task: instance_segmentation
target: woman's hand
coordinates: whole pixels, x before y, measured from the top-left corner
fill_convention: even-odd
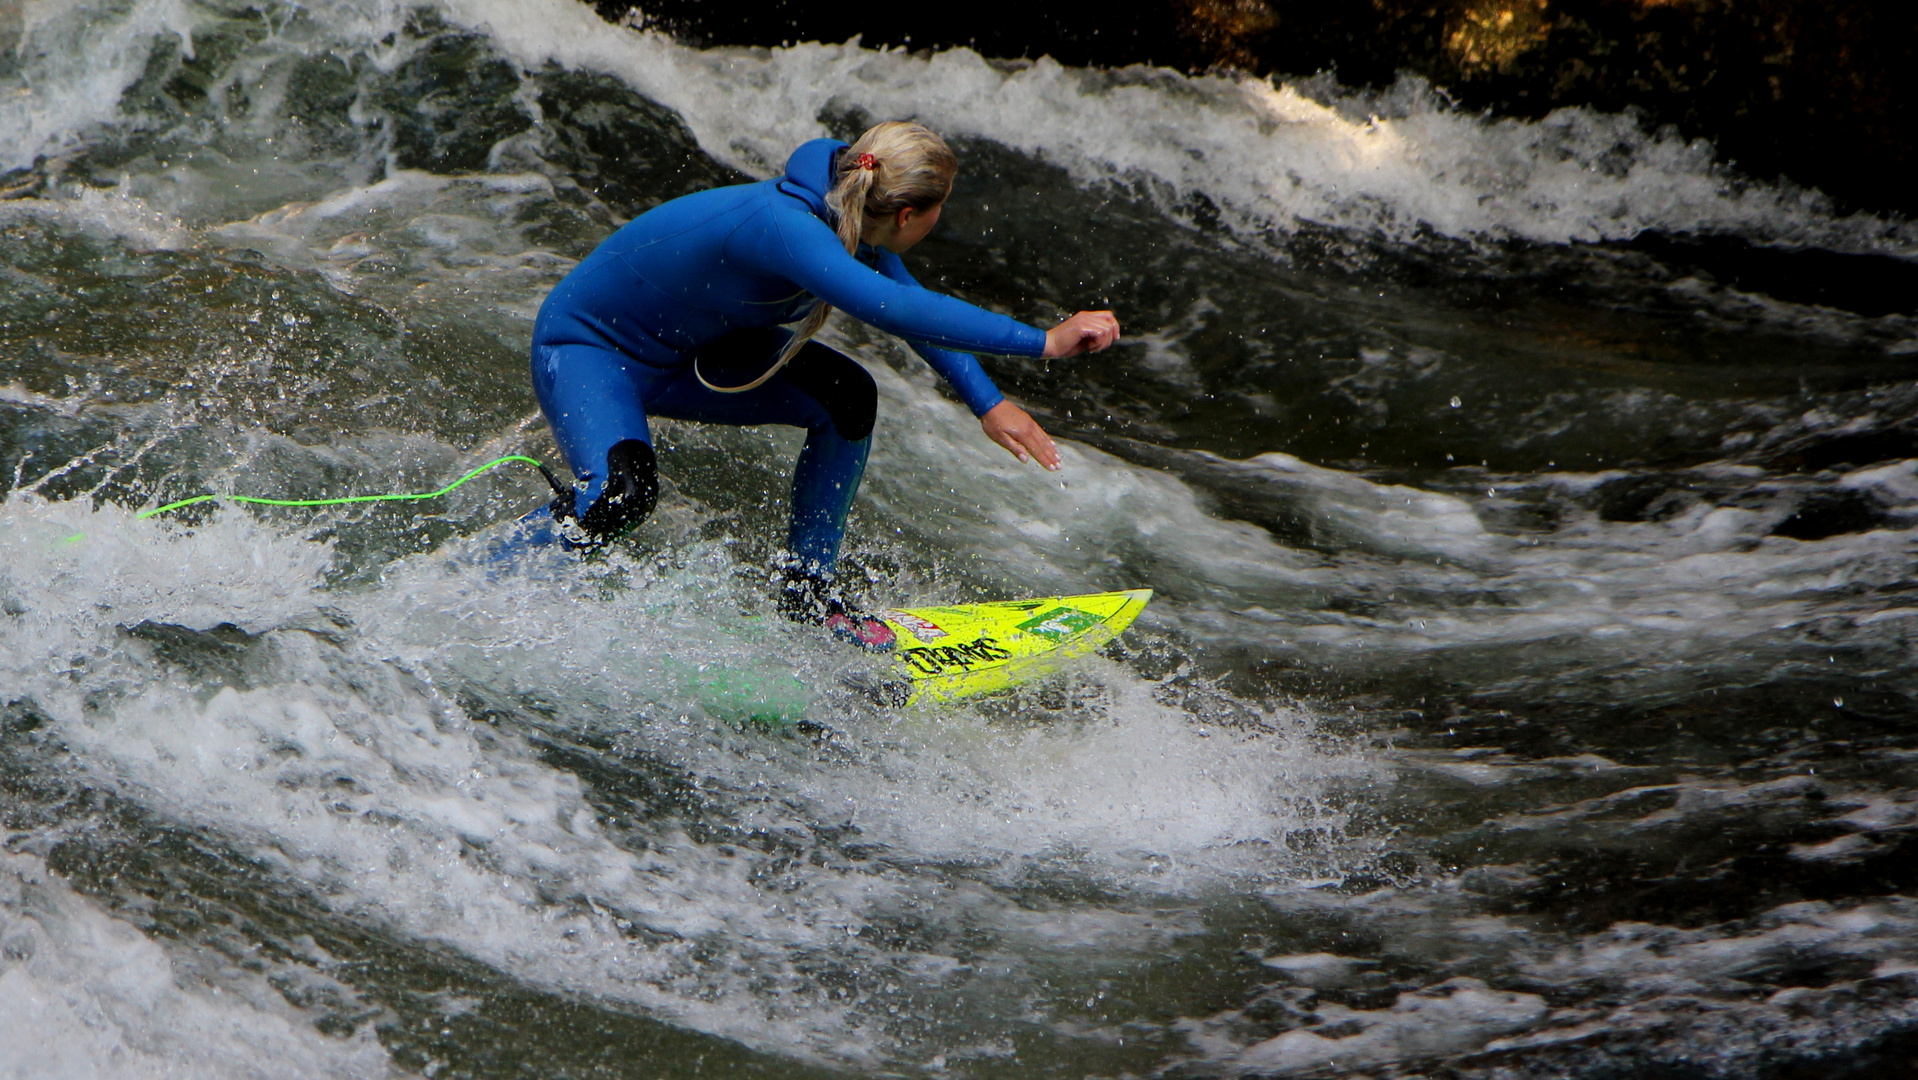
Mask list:
[[[1069,357],[1083,353],[1103,350],[1118,340],[1120,331],[1116,318],[1110,311],[1080,311],[1046,333],[1047,342],[1042,356],[1047,359]]]
[[[1026,411],[1009,401],[1001,401],[980,418],[981,426],[990,439],[1008,450],[1022,462],[1035,459],[1048,470],[1057,471],[1060,467],[1060,458],[1052,440]]]
[[[981,426],[989,438],[1009,451],[1022,462],[1035,460],[1049,471],[1060,469],[1060,458],[1052,439],[1026,411],[1009,401],[1002,401],[981,417]],[[1119,339],[1119,325],[1111,311],[1080,311],[1048,332],[1043,358],[1059,358],[1103,350]]]

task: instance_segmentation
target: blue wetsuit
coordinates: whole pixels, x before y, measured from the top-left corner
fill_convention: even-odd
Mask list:
[[[708,389],[693,374],[693,359],[703,353],[754,351],[769,361],[789,335],[776,327],[802,318],[821,300],[909,342],[979,416],[1004,399],[968,350],[1039,357],[1045,346],[1044,331],[919,287],[894,252],[861,245],[856,257],[845,252],[825,202],[844,143],[820,138],[798,147],[779,178],[688,195],[648,211],[610,236],[548,295],[538,314],[531,353],[535,393],[573,472],[585,484],[576,505],[592,508],[607,480],[609,452],[633,439],[651,446],[647,415],[740,425],[785,424],[808,429],[794,477],[789,549],[820,571],[831,571],[869,450],[874,390],[863,368],[812,342],[778,374],[754,390],[729,395]]]

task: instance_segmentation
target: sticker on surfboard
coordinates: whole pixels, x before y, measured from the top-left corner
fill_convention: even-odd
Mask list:
[[[894,657],[895,674],[904,678],[910,701],[953,701],[1014,687],[1058,669],[1068,660],[1089,654],[1118,636],[1135,620],[1154,594],[1149,588],[1116,592],[922,608],[891,609],[878,614],[899,637]]]
[[[906,610],[887,610],[879,613],[882,620],[888,622],[896,628],[902,627],[906,629],[920,642],[931,642],[949,636],[945,630],[932,621]]]

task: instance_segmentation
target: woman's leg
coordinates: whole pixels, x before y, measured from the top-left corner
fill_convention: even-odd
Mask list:
[[[657,477],[644,404],[655,383],[672,373],[641,364],[619,352],[580,345],[535,347],[532,378],[536,396],[574,476],[585,485],[583,490],[561,493],[551,508],[555,521],[570,542],[588,547],[612,539],[640,523],[657,499]]]
[[[670,374],[646,400],[646,409],[654,415],[704,422],[738,425],[779,424],[806,428],[807,436],[795,468],[788,547],[804,568],[816,575],[829,575],[835,564],[849,509],[864,473],[876,409],[876,388],[870,375],[849,357],[810,341],[776,376],[752,390],[734,394],[719,393],[700,384],[690,366]],[[721,341],[722,348],[776,351],[785,340],[784,332],[741,331]]]
[[[795,467],[788,547],[804,566],[829,574],[835,566],[850,507],[862,481],[869,454],[876,415],[877,391],[871,375],[850,358],[815,342],[808,342],[774,379],[785,381],[826,410],[828,423],[812,425]]]
[[[740,425],[781,424],[806,428],[807,436],[795,469],[788,545],[797,565],[789,566],[779,602],[790,618],[820,623],[837,635],[870,650],[894,648],[894,632],[881,620],[849,609],[830,582],[849,509],[864,473],[876,411],[876,388],[869,374],[851,359],[811,341],[775,376],[753,390],[728,395],[701,385],[691,364],[669,371],[640,364],[623,355],[580,345],[535,350],[535,392],[575,475],[586,484],[580,495],[588,509],[569,524],[573,506],[563,494],[554,504],[555,522],[574,544],[591,545],[619,535],[650,510],[657,493],[647,414],[701,422]],[[726,346],[777,349],[785,338],[747,332],[749,339],[728,338]]]

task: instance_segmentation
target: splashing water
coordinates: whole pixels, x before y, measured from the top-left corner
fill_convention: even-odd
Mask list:
[[[7,295],[0,302],[0,818],[0,1031],[0,1064],[33,1075],[541,1074],[1072,1076],[1701,1074],[1870,1069],[1903,1060],[1918,987],[1911,911],[1914,465],[1913,312],[1769,285],[1806,253],[1894,281],[1918,254],[1908,221],[1834,213],[1817,193],[1745,181],[1704,146],[1583,109],[1528,123],[1461,115],[1415,80],[1370,96],[1337,85],[865,50],[856,44],[704,50],[605,24],[571,1],[263,4],[124,0],[100,9],[26,5],[3,96]],[[946,132],[962,151],[960,189],[914,268],[940,288],[1037,323],[1073,307],[1116,307],[1127,342],[1085,362],[987,361],[1062,440],[1058,476],[1004,458],[902,345],[845,322],[823,335],[875,373],[882,415],[847,566],[866,595],[887,605],[1153,585],[1160,598],[1119,646],[1023,693],[962,708],[887,710],[857,691],[870,662],[773,616],[764,581],[797,433],[658,425],[665,489],[656,516],[605,561],[488,562],[506,523],[545,498],[537,476],[490,473],[426,505],[137,511],[210,492],[317,500],[436,488],[504,454],[556,460],[523,374],[531,318],[546,290],[618,223],[680,193],[771,174],[796,142],[906,114]]]

